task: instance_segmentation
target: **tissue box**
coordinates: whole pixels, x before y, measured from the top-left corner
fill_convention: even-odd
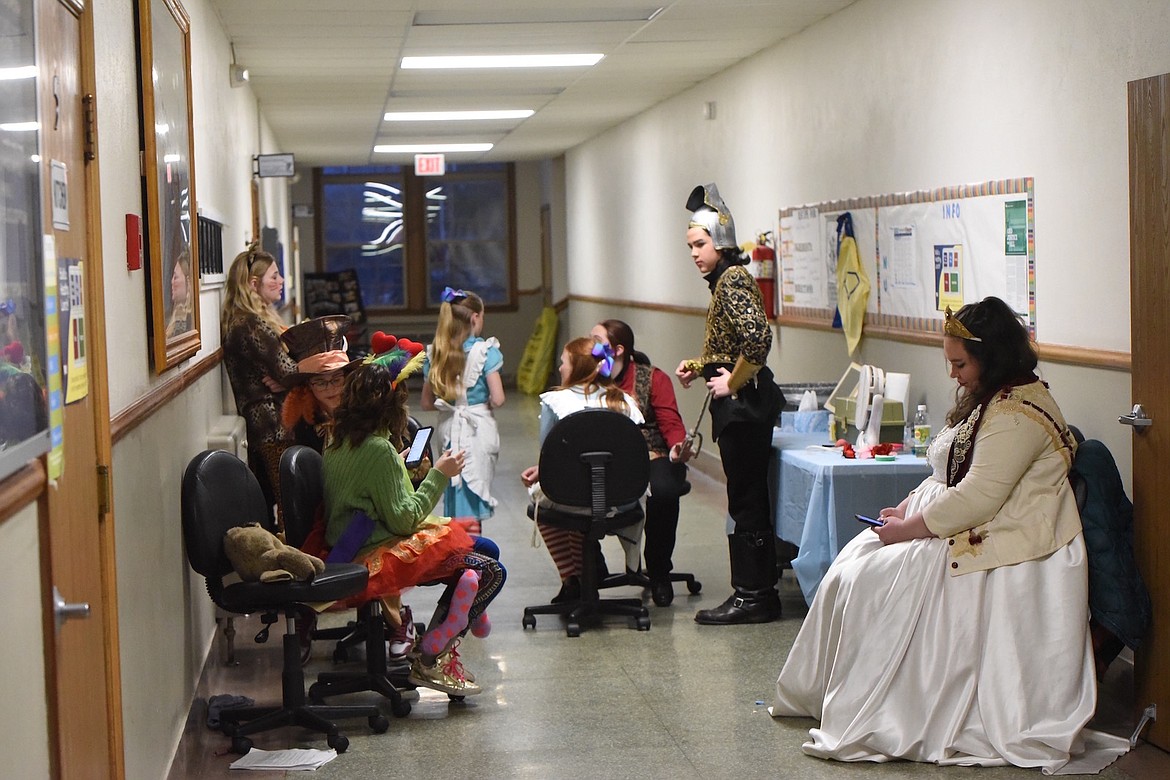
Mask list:
[[[807,433],[825,433],[827,439],[830,426],[830,413],[824,409],[804,412],[796,411],[785,411],[781,412],[780,429],[784,432]]]

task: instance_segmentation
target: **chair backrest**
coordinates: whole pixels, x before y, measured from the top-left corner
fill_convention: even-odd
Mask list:
[[[586,409],[567,416],[552,427],[543,442],[539,459],[539,468],[542,490],[548,498],[559,504],[596,510],[629,505],[638,501],[645,492],[649,481],[649,456],[645,439],[639,427],[625,415],[605,409]]]
[[[216,581],[234,570],[224,550],[223,539],[230,528],[256,522],[265,528],[270,514],[260,485],[246,464],[232,453],[220,450],[207,450],[194,457],[185,470],[181,488],[181,518],[187,555],[191,567],[210,581]]]
[[[317,511],[324,499],[323,480],[323,458],[315,449],[302,445],[295,445],[285,450],[282,455],[279,468],[281,505],[285,528],[286,543],[299,548],[303,545],[313,526]]]

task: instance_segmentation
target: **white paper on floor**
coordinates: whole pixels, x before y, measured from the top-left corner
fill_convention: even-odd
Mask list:
[[[336,758],[337,754],[336,750],[302,749],[291,749],[268,751],[254,748],[231,764],[230,769],[273,770],[314,770]]]

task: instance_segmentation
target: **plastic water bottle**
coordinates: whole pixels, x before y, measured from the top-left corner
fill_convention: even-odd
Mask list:
[[[913,434],[913,453],[917,456],[922,457],[926,456],[931,437],[931,427],[927,412],[927,408],[925,404],[918,404],[917,411],[914,419]]]
[[[914,450],[914,423],[913,419],[907,419],[905,423],[903,441],[903,447],[902,452],[905,454],[911,454]]]

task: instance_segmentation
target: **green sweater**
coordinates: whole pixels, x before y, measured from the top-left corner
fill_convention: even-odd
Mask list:
[[[413,487],[403,459],[384,436],[374,434],[368,437],[356,448],[345,442],[326,448],[324,454],[324,489],[326,528],[326,540],[331,546],[335,544],[357,510],[362,510],[375,521],[374,530],[360,551],[363,555],[380,546],[397,542],[412,535],[426,525],[446,525],[450,519],[431,515],[437,501],[449,483],[449,478],[437,469],[432,468],[417,489]]]

